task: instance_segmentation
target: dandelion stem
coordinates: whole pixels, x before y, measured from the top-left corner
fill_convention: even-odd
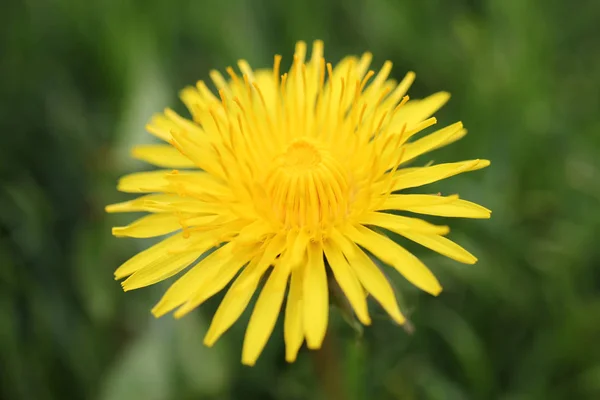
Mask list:
[[[342,363],[339,356],[338,345],[334,332],[329,330],[320,349],[315,351],[311,351],[314,367],[316,377],[320,384],[322,392],[327,400],[347,400],[348,398],[344,388],[342,372]]]

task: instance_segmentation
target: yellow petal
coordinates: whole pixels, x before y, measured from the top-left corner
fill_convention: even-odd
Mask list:
[[[356,72],[357,76],[359,79],[363,78],[366,73],[369,66],[372,60],[372,53],[368,52],[364,52],[361,56],[356,67]]]
[[[201,80],[196,83],[196,87],[207,105],[211,105],[218,104],[219,100],[212,91],[208,87],[204,81]]]
[[[132,156],[137,159],[141,160],[160,167],[169,168],[192,168],[196,166],[191,160],[182,154],[175,148],[169,145],[146,145],[142,146],[137,146],[132,149]]]
[[[212,346],[218,339],[239,317],[246,307],[252,295],[255,291],[261,278],[267,269],[272,264],[283,249],[285,245],[285,238],[281,235],[277,235],[269,241],[266,248],[260,259],[256,264],[252,264],[245,268],[237,279],[227,293],[215,315],[204,340],[205,345]]]
[[[239,68],[242,73],[242,74],[247,76],[250,82],[254,82],[254,72],[252,68],[249,63],[245,60],[244,59],[240,59],[237,63]]]
[[[146,130],[158,138],[166,142],[169,142],[171,138],[171,130],[172,130],[178,127],[162,114],[155,114],[152,118],[149,124],[146,125]]]
[[[256,264],[254,268],[246,267],[235,281],[225,296],[215,314],[209,329],[204,339],[204,344],[210,347],[218,340],[221,335],[227,331],[240,316],[247,306],[258,285],[261,276],[256,271]],[[244,285],[239,284],[244,281]]]
[[[438,92],[423,99],[410,101],[397,112],[392,122],[393,126],[401,127],[404,123],[410,131],[415,126],[420,122],[425,120],[430,117],[444,105],[450,99],[450,94],[446,92]]]
[[[226,212],[225,206],[215,201],[209,202],[190,197],[184,197],[174,194],[162,194],[160,195],[153,195],[143,196],[144,200],[143,204],[149,211],[156,212],[176,212],[196,214],[222,214]]]
[[[270,276],[265,284],[257,301],[248,325],[245,336],[242,353],[242,363],[250,366],[254,365],[267,342],[271,334],[277,320],[281,307],[285,292],[290,271],[289,265],[279,263],[272,271]]]
[[[201,94],[198,88],[189,86],[181,90],[179,95],[182,101],[186,106],[188,110],[193,117],[194,121],[199,122],[198,113],[202,110],[206,109],[209,105],[204,99]]]
[[[173,146],[175,146],[179,152],[193,162],[193,164],[213,175],[220,178],[224,178],[225,174],[219,161],[218,157],[213,148],[213,145],[211,141],[205,138],[192,137],[187,132],[179,130],[173,130],[171,134],[172,138],[171,142]]]
[[[453,142],[464,136],[467,132],[463,128],[462,122],[458,122],[456,123],[441,129],[413,142],[404,145],[404,151],[402,159],[403,164],[425,153],[441,147]]]
[[[170,249],[183,246],[189,242],[189,239],[184,238],[183,233],[178,233],[170,237],[135,255],[119,267],[115,272],[115,279],[120,279],[130,275],[143,268],[160,258],[167,256]]]
[[[255,81],[260,89],[263,96],[268,109],[272,109],[276,106],[277,96],[278,95],[273,77],[273,71],[270,69],[255,70]]]
[[[195,294],[182,306],[174,314],[175,318],[180,318],[199,306],[205,301],[223,289],[235,276],[239,271],[252,257],[255,252],[251,249],[235,252],[231,259],[225,264],[218,268],[212,279],[209,279],[199,284]]]
[[[447,238],[437,235],[424,234],[413,232],[400,232],[401,235],[420,244],[457,261],[468,264],[473,264],[477,262],[477,258],[460,246]]]
[[[164,115],[175,125],[175,129],[170,130],[182,130],[188,133],[193,136],[199,140],[206,139],[206,134],[201,126],[186,118],[182,117],[177,113],[168,107],[164,112]]]
[[[227,243],[212,253],[202,260],[174,283],[166,292],[156,306],[152,309],[152,313],[157,317],[163,315],[177,307],[188,301],[204,283],[214,278],[220,267],[230,261],[233,256],[231,251],[233,246],[232,243]]]
[[[313,107],[320,84],[321,61],[323,56],[323,52],[324,46],[323,42],[319,40],[315,40],[312,45],[311,58],[307,65],[306,71],[307,79],[307,85],[306,89],[308,106]],[[273,76],[272,72],[270,76]]]
[[[194,123],[188,121],[174,113],[168,116],[177,122],[178,127],[172,130],[173,137],[175,137],[175,132],[181,133],[190,137],[195,142],[204,146],[213,142],[220,142],[222,137],[218,130],[216,123],[223,124],[227,123],[225,111],[221,106],[222,104],[221,100],[216,97],[206,85],[203,81],[198,81],[196,85],[199,93],[204,99],[204,105],[194,105]],[[230,88],[223,88],[229,97],[231,93]]]
[[[182,130],[196,135],[196,137],[201,138],[205,136],[204,132],[199,126],[188,120],[180,116],[170,109],[166,109],[164,114],[155,114],[152,118],[149,124],[146,125],[146,130],[163,141],[170,142],[172,138],[172,132]]]
[[[488,209],[475,203],[459,199],[456,197],[452,202],[426,205],[410,206],[406,206],[400,209],[416,213],[429,215],[449,217],[456,217],[480,219],[487,219],[491,217],[491,211]]]
[[[257,267],[260,272],[262,267],[266,268],[272,265],[280,254],[283,252],[287,245],[286,239],[286,235],[282,233],[275,235],[272,239],[267,241],[267,245],[265,249],[262,257]]]
[[[349,82],[353,82],[357,79],[362,79],[362,75],[358,75],[360,71],[357,67],[360,61],[355,57],[349,56],[344,58],[333,68],[331,77],[327,74],[327,81],[324,86],[322,97],[324,99],[337,99],[335,100],[325,100],[321,102],[319,106],[320,110],[316,111],[318,114],[323,115],[327,108],[330,107],[329,111],[330,115],[337,115],[339,110],[346,110],[353,98],[354,90],[344,90],[344,95],[342,96],[342,77],[345,81],[349,76]],[[348,89],[353,86],[348,85]],[[337,101],[341,96],[341,101]]]
[[[272,233],[273,229],[269,224],[262,220],[258,220],[248,225],[240,231],[236,239],[237,242],[242,243],[250,243],[257,242],[261,240],[266,236],[271,233]]]
[[[414,72],[410,71],[405,76],[403,79],[390,94],[384,101],[381,108],[384,109],[388,109],[396,106],[399,102],[406,94],[408,90],[414,81],[416,76]]]
[[[327,277],[324,264],[322,246],[318,243],[310,243],[308,247],[308,262],[305,268],[304,275],[303,292],[307,294],[303,298],[303,303],[304,313],[303,317],[305,334],[308,348],[313,349],[319,349],[326,334],[327,327],[329,306],[328,293]]]
[[[149,195],[141,196],[135,199],[129,201],[108,205],[104,208],[108,213],[129,212],[137,212],[141,211],[154,212],[162,212],[173,211],[172,207],[167,206],[178,202],[189,202],[191,199],[185,199],[173,194],[151,194]],[[179,210],[183,212],[198,212],[194,210],[190,211],[184,210]]]
[[[357,222],[366,225],[372,225],[382,227],[397,233],[405,231],[412,231],[426,233],[447,234],[449,230],[447,226],[436,226],[420,219],[401,216],[387,213],[375,212],[370,212],[363,214]]]
[[[151,285],[164,280],[175,275],[186,268],[202,255],[205,250],[200,249],[199,251],[172,254],[168,254],[155,260],[150,264],[132,274],[122,284],[123,290],[128,291],[133,290]],[[210,244],[205,247],[208,248]]]
[[[402,130],[398,134],[401,140],[400,143],[403,144],[410,138],[433,125],[437,124],[437,120],[434,116],[423,121],[417,123],[413,125],[409,128]],[[391,168],[395,166],[395,165],[390,166]]]
[[[333,227],[329,233],[329,237],[340,249],[346,256],[351,255],[355,250],[355,246],[349,241],[346,238],[339,230]]]
[[[304,280],[303,275],[304,268],[300,267],[294,269],[292,273],[289,293],[287,299],[284,326],[284,337],[286,348],[286,362],[295,362],[297,354],[304,340],[303,321],[303,284]]]
[[[287,244],[286,248],[288,249],[284,254],[282,262],[289,263],[291,268],[295,268],[297,266],[302,263],[306,256],[307,246],[310,240],[310,238],[306,232],[303,230],[299,232],[293,232],[288,233],[287,240]]]
[[[405,322],[405,318],[400,312],[395,295],[386,277],[381,271],[373,262],[370,257],[363,252],[363,250],[346,238],[344,237],[339,239],[347,242],[352,248],[352,252],[344,252],[350,266],[363,286],[397,323],[402,324]],[[336,239],[335,244],[339,247],[345,246]]]
[[[228,92],[230,91],[229,85],[228,84],[226,80],[220,72],[216,70],[210,70],[209,75],[218,90],[224,90]]]
[[[438,281],[428,268],[416,257],[390,239],[362,226],[358,225],[356,227],[348,226],[344,232],[349,239],[364,247],[385,263],[392,266],[398,271],[410,282],[421,289],[433,295],[438,295],[442,289]]]
[[[125,176],[120,179],[117,188],[119,191],[133,193],[144,193],[159,192],[167,190],[169,187],[169,183],[166,176],[172,171],[164,170],[159,170],[157,171],[133,173]]]
[[[426,207],[442,205],[450,203],[458,199],[457,195],[446,196],[436,195],[408,194],[391,194],[393,195],[386,196],[383,202],[377,208],[377,210],[406,210],[413,207]]]
[[[166,175],[165,179],[180,193],[200,197],[201,199],[207,196],[210,198],[216,197],[232,197],[231,189],[227,186],[219,179],[208,173],[204,172],[176,172]]]
[[[147,238],[164,235],[173,232],[182,228],[180,221],[180,216],[174,214],[160,213],[145,216],[124,227],[114,227],[112,230],[112,234],[117,237]]]
[[[389,61],[385,61],[382,67],[379,71],[375,77],[370,83],[363,93],[363,98],[365,102],[370,105],[375,105],[379,98],[381,94],[380,89],[387,79],[392,68],[392,63]]]
[[[412,168],[405,170],[400,170],[395,173],[394,178],[393,191],[425,185],[434,182],[465,172],[472,171],[484,168],[491,164],[489,160],[473,160],[451,163],[440,164],[432,166],[419,168]]]
[[[304,63],[306,54],[307,47],[305,42],[303,41],[297,41],[295,47],[294,55],[297,59],[299,63]]]
[[[336,280],[352,306],[358,319],[364,324],[368,326],[371,322],[368,312],[367,304],[363,289],[354,271],[350,266],[338,246],[330,241],[324,242],[324,250],[330,267]]]

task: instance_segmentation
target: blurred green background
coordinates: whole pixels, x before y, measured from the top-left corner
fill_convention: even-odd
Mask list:
[[[302,0],[141,1],[9,0],[1,5],[0,50],[0,398],[5,399],[356,399],[600,399],[600,117],[600,5],[599,1],[499,0],[482,1]],[[324,39],[328,59],[335,62],[348,53],[374,52],[374,68],[392,59],[395,79],[412,69],[418,73],[411,95],[418,98],[439,90],[449,90],[454,98],[437,116],[441,124],[462,120],[471,132],[465,139],[430,156],[439,163],[474,158],[491,158],[492,167],[428,187],[482,203],[494,211],[492,220],[451,221],[453,237],[480,258],[478,265],[464,266],[421,248],[413,249],[439,277],[446,290],[437,298],[420,293],[392,273],[415,331],[411,334],[381,316],[360,336],[334,311],[330,328],[336,334],[327,350],[314,356],[304,349],[292,366],[284,362],[281,320],[256,367],[243,367],[239,357],[248,314],[212,349],[203,348],[202,339],[220,296],[179,322],[168,316],[156,321],[149,312],[167,284],[124,294],[113,278],[113,269],[149,242],[111,237],[109,227],[131,221],[131,216],[104,215],[103,205],[128,198],[114,189],[119,175],[146,167],[128,158],[131,144],[151,141],[143,126],[152,114],[168,106],[183,110],[176,93],[181,88],[244,57],[255,67],[270,66],[275,52],[289,62],[296,40]]]

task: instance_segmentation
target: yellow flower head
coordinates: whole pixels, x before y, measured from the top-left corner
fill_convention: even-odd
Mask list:
[[[464,172],[480,169],[489,165],[488,160],[473,160],[422,167],[402,167],[418,156],[462,138],[467,133],[459,121],[414,141],[414,135],[437,122],[430,116],[447,102],[449,95],[443,91],[421,100],[409,100],[405,94],[416,76],[410,71],[399,84],[388,78],[392,63],[386,62],[377,74],[368,69],[372,54],[345,58],[334,67],[324,59],[322,42],[316,41],[307,61],[305,42],[297,43],[291,69],[281,75],[280,56],[275,56],[273,69],[253,70],[245,60],[238,61],[239,72],[227,67],[228,79],[215,70],[209,74],[218,90],[218,97],[202,81],[181,91],[181,98],[191,113],[191,121],[168,109],[153,118],[146,129],[167,144],[135,147],[132,156],[166,169],[127,175],[118,182],[119,191],[148,194],[107,208],[108,212],[146,211],[150,214],[124,227],[113,228],[114,235],[142,238],[174,234],[125,262],[114,273],[126,291],[158,283],[195,264],[176,280],[152,311],[156,317],[174,310],[176,318],[187,314],[233,281],[213,319],[204,341],[210,347],[242,314],[264,276],[268,276],[256,302],[245,334],[242,362],[253,366],[270,336],[287,293],[284,329],[287,361],[293,362],[305,339],[309,349],[319,349],[327,329],[329,304],[328,269],[362,323],[370,324],[366,296],[371,295],[399,325],[404,322],[393,291],[372,256],[400,272],[410,283],[435,296],[442,290],[437,280],[422,262],[375,227],[394,232],[457,261],[472,264],[477,258],[444,236],[450,230],[413,217],[396,215],[395,210],[446,217],[490,218],[490,210],[454,196],[397,194],[404,189],[421,186]]]

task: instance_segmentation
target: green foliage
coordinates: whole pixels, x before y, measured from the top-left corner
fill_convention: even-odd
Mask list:
[[[600,3],[590,0],[575,3],[542,0],[428,1],[290,0],[286,2],[239,0],[206,1],[111,0],[88,2],[69,0],[4,3],[0,39],[0,178],[0,397],[6,399],[304,399],[333,398],[332,390],[341,399],[600,399],[600,247],[596,244],[600,233],[600,51]],[[304,349],[294,365],[284,363],[281,323],[254,369],[240,366],[241,343],[248,313],[210,350],[201,341],[219,299],[215,299],[179,322],[168,316],[155,321],[149,312],[166,285],[124,294],[111,275],[116,266],[149,243],[111,238],[110,226],[131,220],[130,216],[105,216],[103,205],[126,198],[114,189],[118,175],[144,167],[128,158],[130,144],[151,140],[142,128],[152,113],[168,106],[182,108],[176,97],[177,90],[245,57],[254,67],[269,66],[276,51],[289,63],[295,40],[325,39],[327,57],[334,61],[348,53],[374,52],[374,68],[392,59],[396,79],[410,69],[418,72],[413,97],[448,89],[454,98],[437,116],[441,124],[462,120],[471,132],[465,139],[431,155],[437,162],[489,157],[492,167],[431,186],[431,192],[455,193],[493,209],[492,220],[452,221],[452,237],[479,257],[477,265],[463,266],[420,248],[412,248],[437,273],[445,289],[438,299],[418,292],[391,272],[415,331],[411,334],[380,317],[360,335],[334,310],[330,352],[314,357]],[[373,303],[372,314],[382,314]]]

